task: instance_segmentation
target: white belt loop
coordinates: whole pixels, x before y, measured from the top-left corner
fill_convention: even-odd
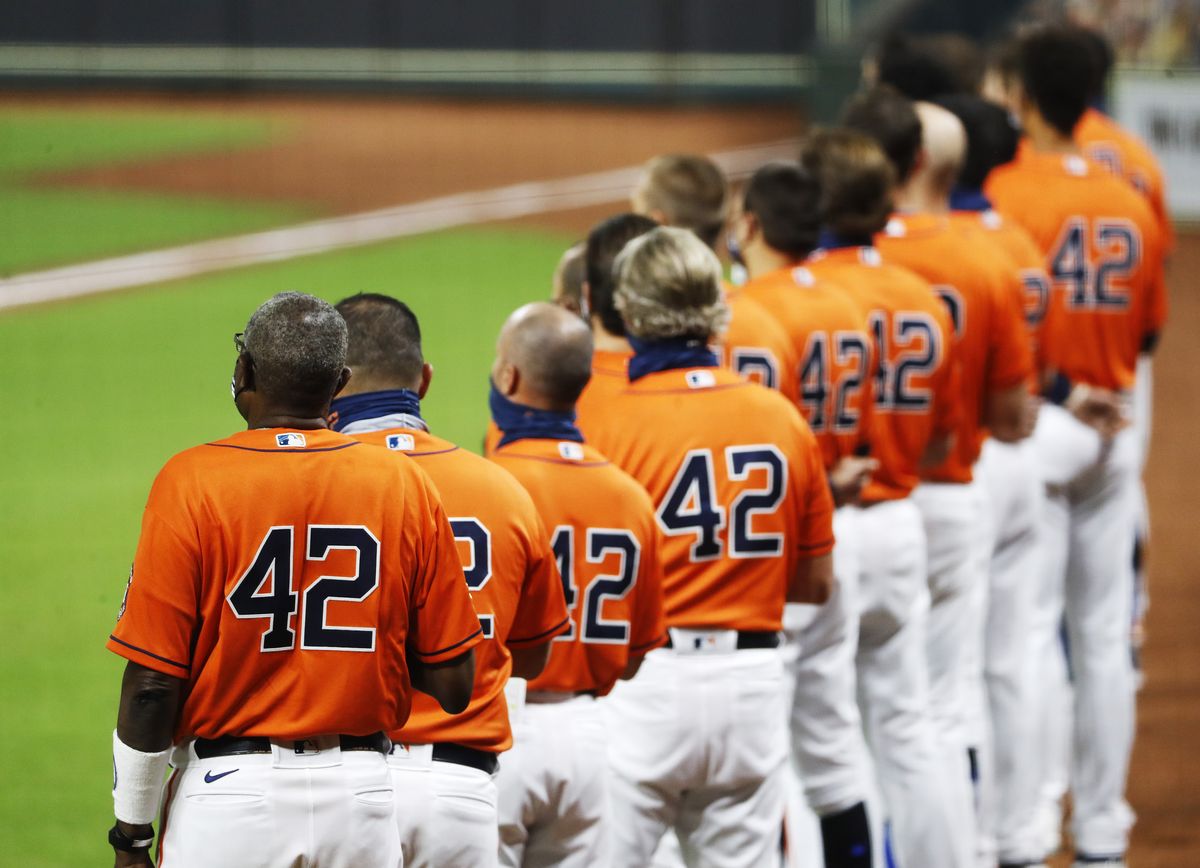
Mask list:
[[[731,653],[737,650],[738,631],[729,629],[695,629],[672,627],[668,629],[671,640],[671,650],[678,654],[718,654]]]

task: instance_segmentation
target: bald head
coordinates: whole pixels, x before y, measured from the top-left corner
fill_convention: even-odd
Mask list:
[[[492,374],[495,385],[504,394],[517,402],[542,409],[565,411],[572,409],[591,376],[592,358],[592,337],[590,329],[578,316],[553,303],[539,302],[522,306],[508,318],[500,332]]]
[[[954,114],[939,106],[928,102],[916,102],[915,109],[921,125],[923,158],[916,173],[928,186],[932,194],[948,196],[956,182],[966,156],[967,142],[966,133],[962,123]]]

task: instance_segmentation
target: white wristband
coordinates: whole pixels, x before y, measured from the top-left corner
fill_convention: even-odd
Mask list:
[[[151,753],[140,751],[126,745],[113,730],[113,756],[114,778],[113,786],[114,814],[117,820],[134,825],[149,824],[154,822],[158,815],[159,805],[171,747],[159,752]]]

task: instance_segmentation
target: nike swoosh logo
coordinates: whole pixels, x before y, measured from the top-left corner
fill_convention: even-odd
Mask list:
[[[205,783],[212,783],[231,774],[235,773],[238,769],[232,770],[216,774],[210,771],[205,774],[204,779]]]

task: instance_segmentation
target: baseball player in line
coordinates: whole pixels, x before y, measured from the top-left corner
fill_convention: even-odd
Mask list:
[[[632,354],[620,316],[614,306],[614,281],[612,275],[612,263],[628,241],[655,228],[658,224],[650,218],[626,212],[607,218],[592,229],[585,242],[583,256],[584,278],[580,289],[584,318],[591,330],[593,341],[591,376],[575,404],[578,426],[586,426],[593,413],[602,414],[606,411],[608,397],[625,386],[627,363]],[[494,420],[490,420],[485,440],[485,455],[494,452],[502,435]]]
[[[408,717],[414,687],[433,696],[448,714],[466,709],[474,676],[474,649],[482,640],[479,621],[471,605],[450,526],[435,488],[416,466],[326,428],[330,401],[348,382],[346,324],[329,304],[299,293],[282,293],[261,305],[235,340],[238,353],[231,389],[249,430],[180,453],[166,464],[152,486],[128,588],[108,648],[127,659],[113,744],[115,825],[109,835],[118,866],[152,865],[153,822],[162,803],[159,861],[175,866],[401,866],[386,737]],[[169,762],[175,768],[163,798],[163,778]]]
[[[823,244],[804,264],[817,279],[840,287],[867,315],[876,360],[871,454],[880,464],[863,492],[859,532],[872,543],[861,548],[858,671],[859,700],[899,862],[906,865],[963,866],[974,841],[958,810],[961,788],[954,776],[959,758],[939,746],[934,736],[927,659],[927,628],[931,598],[927,581],[926,540],[921,513],[911,497],[923,469],[939,466],[950,454],[959,411],[953,327],[946,309],[927,282],[905,268],[884,262],[873,241],[892,211],[894,172],[886,156],[872,139],[851,130],[837,129],[815,133],[803,147],[801,163],[817,177],[821,191]]]
[[[709,158],[699,155],[668,155],[654,158],[648,164],[631,197],[634,212],[649,216],[661,224],[690,230],[714,252],[723,238],[730,198],[727,180],[719,167]],[[721,364],[763,385],[789,393],[794,392],[797,362],[791,342],[767,312],[753,300],[744,297],[738,287],[724,283],[725,299],[729,309],[728,323],[715,342]]]
[[[750,279],[741,289],[746,297],[760,304],[787,333],[801,362],[796,394],[784,394],[798,406],[818,440],[835,502],[833,567],[836,580],[829,600],[822,605],[788,604],[784,619],[790,673],[794,682],[791,716],[792,747],[808,803],[820,819],[825,868],[854,868],[872,865],[872,841],[866,806],[870,772],[856,698],[855,658],[858,642],[858,579],[861,539],[857,531],[859,496],[877,462],[871,458],[869,434],[873,412],[873,354],[866,314],[839,288],[818,280],[801,263],[818,245],[820,227],[819,190],[814,177],[792,162],[766,164],[749,179],[730,224],[731,248],[736,249]]]
[[[633,678],[647,652],[665,642],[659,533],[650,499],[638,484],[587,444],[571,420],[573,404],[591,375],[591,337],[587,326],[576,316],[548,303],[535,303],[515,311],[500,333],[493,373],[492,413],[504,436],[491,457],[526,486],[546,523],[571,611],[571,630],[554,641],[547,670],[528,683],[525,706],[517,710],[516,745],[502,757],[500,777],[500,861],[506,866],[590,866],[622,863],[609,858],[607,736],[598,703],[619,679]]]
[[[884,260],[905,267],[929,281],[951,315],[960,379],[960,410],[953,449],[941,464],[921,469],[922,482],[912,493],[925,525],[931,604],[927,647],[934,721],[942,747],[957,751],[955,772],[957,828],[969,828],[976,818],[972,780],[978,778],[980,738],[971,723],[982,694],[982,642],[990,535],[986,529],[985,494],[974,480],[973,467],[980,453],[985,427],[1006,443],[1020,441],[1032,430],[1028,384],[1034,370],[1021,308],[1019,274],[978,228],[950,220],[949,197],[965,152],[965,133],[954,115],[929,103],[915,104],[891,89],[879,88],[854,99],[844,120],[875,138],[889,156],[900,180],[895,197],[896,211],[876,243]],[[968,842],[973,850],[979,845],[977,835]]]
[[[1138,508],[1138,445],[1135,433],[1124,426],[1124,406],[1135,385],[1138,354],[1154,350],[1165,316],[1161,228],[1149,206],[1134,189],[1082,155],[1072,136],[1087,103],[1094,69],[1088,47],[1074,31],[1050,27],[1024,35],[1016,44],[1017,104],[1029,145],[1014,162],[992,172],[984,189],[999,211],[1025,226],[1043,252],[1053,286],[1042,339],[1049,405],[1042,409],[1034,437],[1046,486],[1046,537],[1045,590],[1034,639],[1044,660],[1062,652],[1056,638],[1060,615],[1065,611],[1074,680],[1074,736],[1071,784],[1074,799],[1073,829],[1078,863],[1122,865],[1133,815],[1123,797],[1133,736],[1135,688],[1129,646],[1133,584],[1132,552]]]
[[[727,312],[721,296],[721,269],[714,253],[688,231],[663,226],[630,242],[616,260],[617,304],[635,352],[626,389],[612,398],[610,412],[584,431],[590,442],[648,490],[664,534],[664,590],[669,646],[649,653],[636,679],[619,684],[604,704],[609,729],[614,865],[647,865],[665,831],[675,830],[688,865],[766,866],[778,863],[787,748],[782,661],[777,648],[785,600],[823,602],[831,583],[832,505],[816,440],[796,409],[782,396],[720,368],[707,343],[722,329]]]
[[[384,295],[359,294],[336,305],[348,324],[351,383],[333,402],[332,428],[389,450],[401,462],[415,461],[433,480],[449,516],[485,639],[476,649],[476,676],[470,704],[461,714],[449,716],[422,694],[414,698],[412,714],[402,729],[391,733],[393,748],[389,757],[405,866],[477,868],[496,864],[499,843],[495,777],[498,755],[513,743],[505,692],[509,677],[534,678],[546,666],[552,638],[569,630],[569,618],[545,527],[531,498],[513,478],[484,459],[431,434],[421,414],[421,401],[430,386],[433,370],[423,357],[419,324],[413,312],[401,302]]]
[[[983,743],[979,761],[980,853],[1006,864],[1019,864],[1040,852],[1037,811],[1040,783],[1038,756],[1027,748],[1037,739],[1038,677],[1044,662],[1030,654],[1028,638],[1039,589],[1042,493],[1037,457],[1030,439],[1009,443],[988,436],[974,470],[986,496],[990,539],[983,663],[986,693],[976,708],[975,734]],[[967,141],[966,154],[951,200],[953,220],[981,232],[1003,253],[1020,281],[1020,292],[1030,347],[1035,350],[1049,295],[1049,280],[1040,251],[1024,229],[995,211],[981,190],[989,171],[1013,159],[1018,137],[1004,108],[975,96],[955,96],[937,100],[963,123]]]

